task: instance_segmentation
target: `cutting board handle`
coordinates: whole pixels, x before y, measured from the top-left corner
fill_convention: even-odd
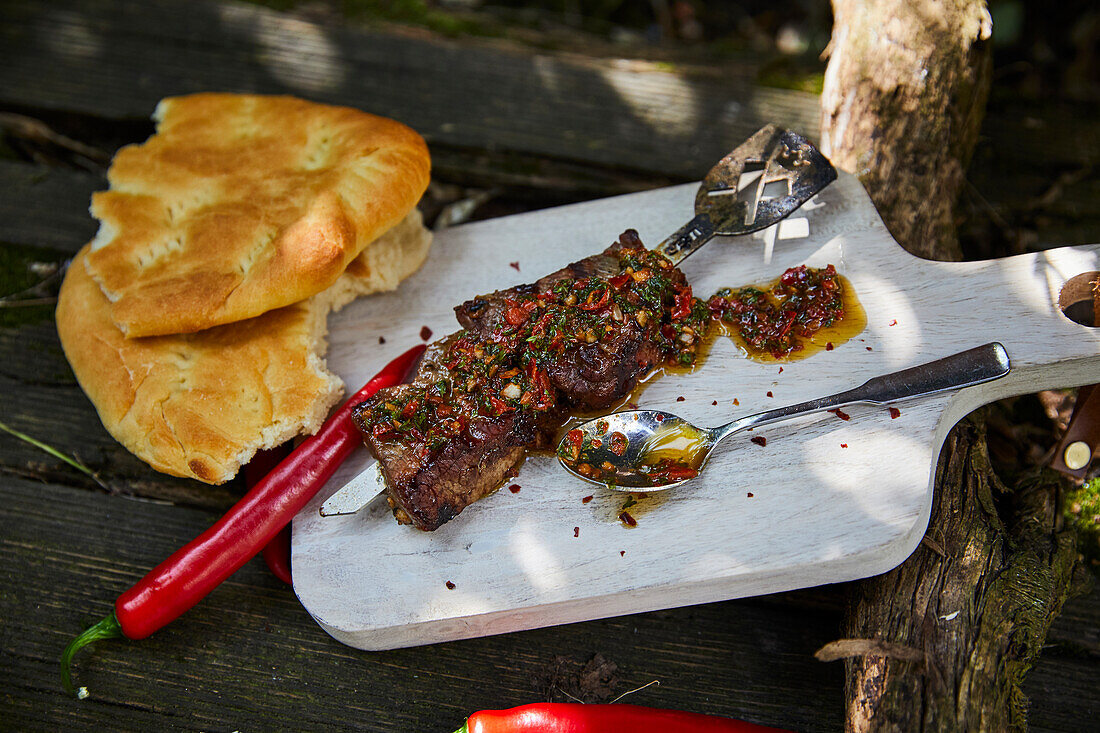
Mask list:
[[[1010,376],[966,391],[970,409],[1000,399],[1046,389],[1067,388],[1100,381],[1100,329],[1073,321],[1062,310],[1086,284],[1100,277],[1100,245],[1066,247],[995,260],[963,263],[943,263],[912,259],[917,267],[901,276],[914,286],[910,295],[923,340],[931,344],[943,343],[945,352],[968,345],[996,340],[1004,344],[1013,366]]]

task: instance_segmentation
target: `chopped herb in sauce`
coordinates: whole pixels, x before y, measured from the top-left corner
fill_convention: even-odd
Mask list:
[[[708,300],[708,306],[715,317],[733,327],[750,349],[781,359],[803,348],[803,340],[844,317],[844,311],[841,282],[833,264],[821,269],[802,265],[786,270],[774,286],[766,290],[755,287],[746,287],[735,290],[727,288],[720,290]]]

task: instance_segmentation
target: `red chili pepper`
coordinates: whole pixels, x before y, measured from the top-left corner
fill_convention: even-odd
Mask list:
[[[620,733],[631,730],[669,733],[783,733],[778,729],[726,718],[687,712],[620,704],[539,703],[503,710],[487,710],[472,714],[456,733]]]
[[[509,306],[505,312],[505,319],[510,326],[517,326],[523,323],[528,319],[529,311],[517,306]]]
[[[287,584],[292,584],[290,565],[290,528],[288,523],[264,548],[262,552],[263,558],[269,569],[275,576]],[[258,451],[244,468],[245,486],[250,489],[258,483],[290,453],[291,449],[289,443],[271,449]]]
[[[293,584],[290,559],[291,551],[291,527],[288,523],[276,534],[274,538],[265,545],[262,551],[264,561],[270,571],[280,580],[289,585]]]
[[[495,396],[489,395],[488,397],[488,401],[498,416],[514,410],[514,408]]]
[[[61,658],[62,682],[67,692],[74,694],[70,672],[71,658],[80,648],[98,639],[125,637],[135,640],[145,638],[184,613],[259,552],[317,492],[343,461],[362,442],[351,418],[353,408],[382,388],[401,383],[418,361],[427,346],[419,344],[393,360],[328,418],[316,434],[308,438],[228,511],[218,522],[172,555],[119,597],[111,614],[75,638],[65,649]]]
[[[573,429],[567,432],[566,437],[571,444],[578,448],[582,447],[584,434],[580,429]]]
[[[669,465],[660,467],[657,471],[654,471],[651,475],[655,477],[661,477],[670,480],[684,480],[693,478],[699,475],[699,470],[690,467]]]
[[[597,310],[605,306],[609,299],[609,289],[605,287],[602,291],[601,297],[595,302],[588,302],[579,304],[578,308],[587,311],[592,311]]]
[[[671,313],[671,318],[676,321],[686,319],[690,314],[693,301],[692,291],[690,286],[686,286],[677,293],[674,298],[674,307]]]
[[[630,274],[622,273],[619,275],[611,277],[608,281],[611,286],[618,290],[628,283],[631,279]]]

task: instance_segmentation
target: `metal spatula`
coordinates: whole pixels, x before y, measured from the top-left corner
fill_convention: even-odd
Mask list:
[[[696,196],[694,217],[655,248],[678,265],[716,235],[741,235],[761,230],[781,221],[837,178],[836,170],[814,145],[798,134],[768,124],[716,164],[705,177]],[[777,184],[786,184],[786,193],[768,197],[768,192]]]
[[[836,179],[836,170],[822,154],[805,138],[789,130],[781,130],[769,124],[719,161],[706,175],[696,196],[695,216],[655,248],[677,265],[717,235],[741,235],[761,230],[779,222]],[[356,513],[386,488],[379,467],[376,462],[347,483],[321,506],[320,515],[329,516]],[[768,195],[775,184],[785,184],[786,192],[775,196]]]

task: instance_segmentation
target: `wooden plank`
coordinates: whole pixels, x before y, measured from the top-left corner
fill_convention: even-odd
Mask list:
[[[88,212],[92,192],[107,188],[105,178],[81,172],[0,159],[0,188],[4,193],[0,198],[0,242],[49,247],[71,255],[94,236],[99,224]]]
[[[238,483],[215,487],[158,473],[129,453],[106,432],[90,402],[79,388],[65,359],[52,322],[52,308],[35,308],[38,320],[0,329],[0,418],[9,426],[49,445],[92,468],[109,491],[220,511],[235,503],[243,491]],[[57,458],[5,432],[0,432],[0,472],[45,481],[58,481],[99,491],[103,489],[86,476]]]
[[[837,731],[841,720],[841,665],[815,663],[812,652],[835,635],[844,588],[698,606],[412,650],[369,653],[350,650],[320,633],[288,589],[273,579],[258,561],[250,563],[184,618],[142,643],[103,642],[77,656],[76,681],[91,688],[91,698],[80,702],[65,698],[58,687],[57,656],[71,635],[108,612],[110,599],[211,520],[207,513],[94,494],[83,490],[5,477],[0,484],[0,611],[1,684],[4,688],[5,727],[22,730],[95,729],[353,729],[385,731],[450,730],[472,709],[516,705],[545,698],[548,679],[563,658],[574,671],[598,653],[617,666],[610,698],[656,679],[661,683],[627,698],[631,702],[718,713],[803,731]],[[1055,646],[1031,674],[1025,689],[1032,695],[1031,730],[1084,731],[1096,715],[1098,656],[1071,652],[1061,656]],[[1080,626],[1074,619],[1096,618],[1100,592],[1070,601],[1054,633],[1080,639],[1095,633],[1095,626]],[[566,674],[560,685],[576,694]]]
[[[153,2],[63,0],[51,3],[22,0],[7,3],[0,33],[0,103],[125,119],[146,118],[163,96],[209,90],[294,94],[323,102],[347,104],[405,121],[434,142],[456,147],[518,152],[698,179],[719,158],[769,120],[814,135],[819,111],[814,94],[754,86],[755,69],[741,67],[694,75],[643,62],[569,57],[419,37],[401,37],[364,30],[328,27],[252,5],[235,2],[160,0]]]
[[[840,723],[841,667],[816,663],[811,653],[833,636],[839,616],[838,595],[808,616],[799,605],[773,599],[707,605],[413,650],[374,653],[356,652],[326,637],[302,610],[290,590],[273,579],[258,561],[246,566],[184,618],[141,643],[102,642],[76,658],[76,681],[90,688],[91,697],[80,702],[62,697],[55,660],[70,636],[109,612],[109,601],[159,560],[210,523],[208,513],[95,494],[77,489],[7,478],[0,485],[0,611],[0,636],[5,662],[0,668],[0,683],[5,691],[5,727],[23,730],[87,728],[324,729],[350,728],[375,731],[452,730],[474,709],[517,705],[546,698],[548,678],[562,660],[578,668],[598,653],[616,666],[605,700],[657,679],[661,682],[627,698],[636,703],[710,712],[807,731],[835,730]]]
[[[1100,584],[1094,584],[1090,592],[1070,599],[1052,625],[1038,663],[1027,675],[1022,688],[1030,701],[1028,718],[1030,730],[1085,731],[1095,729],[1095,720],[1100,719]],[[1076,690],[1074,699],[1058,702],[1061,695],[1070,688]]]

